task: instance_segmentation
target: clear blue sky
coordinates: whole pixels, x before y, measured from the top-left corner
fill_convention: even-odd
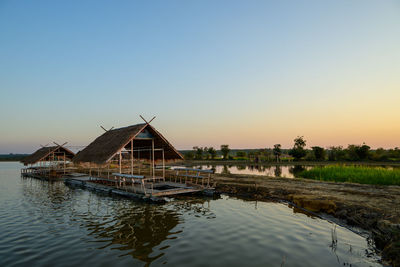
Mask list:
[[[19,152],[32,152],[41,144],[66,141],[74,145],[86,145],[102,132],[98,125],[119,127],[141,122],[139,113],[148,118],[158,116],[153,124],[179,149],[190,148],[195,145],[217,147],[225,142],[236,148],[269,147],[278,142],[288,148],[296,135],[305,135],[309,145],[344,145],[365,142],[373,147],[400,147],[400,1],[151,1],[1,1],[0,7],[0,153]]]

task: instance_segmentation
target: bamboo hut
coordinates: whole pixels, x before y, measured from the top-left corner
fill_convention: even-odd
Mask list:
[[[120,173],[128,173],[132,174],[137,171],[140,174],[143,162],[147,162],[146,166],[150,169],[149,175],[155,176],[156,163],[161,163],[164,167],[166,161],[174,161],[183,159],[182,155],[153,127],[147,123],[143,123],[107,131],[96,139],[85,148],[76,154],[73,160],[74,163],[89,166],[94,169],[97,168],[106,168],[111,169],[117,165]]]
[[[78,166],[83,169],[88,168],[88,176],[79,178],[75,177],[71,178],[66,178],[65,183],[82,186],[100,191],[111,192],[122,195],[138,195],[155,197],[187,193],[199,192],[205,189],[210,189],[209,183],[211,174],[208,170],[182,169],[176,170],[174,183],[171,176],[170,181],[166,181],[166,170],[165,165],[166,161],[172,161],[183,160],[182,155],[167,141],[165,137],[146,121],[146,123],[138,124],[116,129],[107,130],[103,128],[106,132],[97,138],[85,148],[76,154],[73,160],[74,165]],[[201,173],[207,173],[208,176],[202,176]],[[207,178],[207,185],[203,184]],[[201,184],[197,183],[201,180]]]
[[[66,163],[71,162],[76,153],[74,153],[62,145],[56,145],[54,146],[46,146],[42,147],[30,155],[21,160],[21,163],[29,167],[21,169],[21,173],[25,176],[39,176],[43,178],[57,177],[61,174],[65,174],[66,170]]]

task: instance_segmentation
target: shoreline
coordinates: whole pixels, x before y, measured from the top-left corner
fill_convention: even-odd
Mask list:
[[[310,166],[333,165],[355,165],[378,166],[400,166],[400,162],[387,162],[365,161],[306,161],[302,161],[280,162],[261,162],[257,163],[253,162],[236,160],[186,160],[180,163],[168,164],[173,166],[178,165],[188,165],[192,166],[199,165],[209,165],[213,166],[218,165],[234,165],[232,166],[241,165],[248,165],[269,166]]]
[[[384,262],[396,266],[400,266],[400,208],[400,186],[384,186],[330,182],[292,178],[279,178],[255,175],[228,175],[216,174],[214,178],[216,185],[216,190],[220,193],[252,200],[283,201],[315,214],[323,218],[331,216],[349,226],[355,226],[368,232]]]

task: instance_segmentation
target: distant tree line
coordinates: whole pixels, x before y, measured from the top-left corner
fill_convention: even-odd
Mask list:
[[[238,160],[256,162],[254,163],[263,162],[312,161],[366,161],[389,162],[400,162],[400,150],[398,147],[391,149],[386,149],[380,148],[373,150],[368,145],[364,143],[360,145],[350,144],[345,148],[341,146],[332,146],[325,148],[318,146],[314,146],[308,149],[306,147],[307,142],[303,136],[299,136],[294,139],[294,143],[292,149],[282,149],[281,144],[275,144],[273,148],[255,149],[230,149],[228,144],[221,145],[219,151],[212,147],[200,147],[196,146],[191,150],[182,152],[186,160]]]
[[[19,161],[26,157],[27,156],[29,155],[27,154],[15,154],[9,153],[11,154],[0,154],[0,161]]]
[[[183,152],[185,159],[190,160],[202,160],[206,159],[207,160],[211,159],[212,160],[216,159],[217,154],[222,155],[222,159],[228,159],[228,157],[230,150],[228,145],[221,145],[221,147],[219,152],[218,154],[216,148],[210,147],[202,147],[194,146],[192,151],[187,151]]]

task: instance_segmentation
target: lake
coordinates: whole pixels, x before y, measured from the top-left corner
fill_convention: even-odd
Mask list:
[[[244,164],[232,165],[222,164],[220,165],[192,165],[187,167],[193,168],[208,169],[214,169],[215,173],[222,174],[230,174],[253,175],[259,175],[273,177],[295,178],[299,177],[296,175],[305,170],[313,169],[316,166],[304,165],[260,165],[250,164],[246,165]],[[363,166],[387,168],[391,169],[396,168],[400,168],[399,166],[387,166],[389,165],[381,166],[372,165],[374,166],[365,165],[361,165]],[[171,168],[178,168],[182,166],[174,166]],[[326,165],[318,165],[318,167],[328,166]]]
[[[174,199],[163,205],[139,202],[69,187],[62,182],[48,182],[20,177],[21,164],[12,162],[0,163],[0,207],[2,214],[0,218],[0,266],[74,266],[78,265],[95,266],[305,266],[381,266],[372,246],[366,238],[347,229],[325,220],[298,212],[285,203],[246,201],[226,196],[216,199],[193,197],[181,197]],[[337,244],[331,242],[337,238]]]

